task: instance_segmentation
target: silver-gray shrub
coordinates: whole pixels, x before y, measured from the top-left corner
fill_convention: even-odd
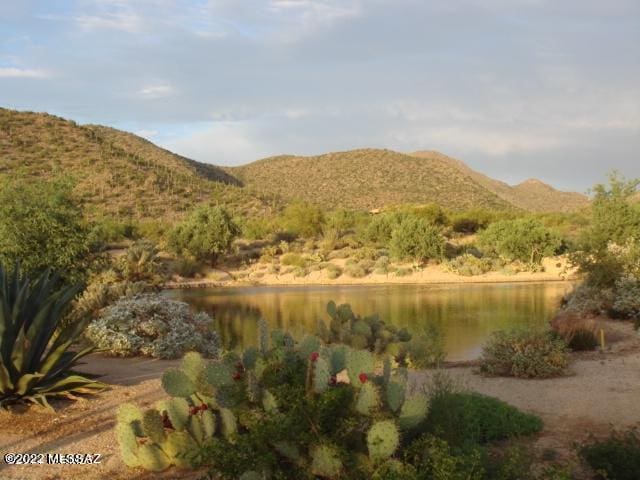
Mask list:
[[[205,313],[193,313],[187,303],[171,300],[159,294],[143,294],[128,298],[122,298],[104,310],[98,319],[92,322],[86,330],[86,337],[106,353],[115,356],[133,356],[140,355],[166,359],[177,358],[189,351],[197,351],[208,357],[218,357],[220,343],[218,334],[211,329],[212,319]]]

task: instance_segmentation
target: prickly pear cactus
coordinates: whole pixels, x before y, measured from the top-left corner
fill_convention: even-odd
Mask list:
[[[176,368],[169,368],[164,373],[162,377],[162,385],[164,389],[170,396],[177,397],[188,398],[196,392],[196,387],[194,383],[183,370]]]
[[[400,438],[398,429],[394,421],[390,420],[386,420],[376,422],[372,425],[367,435],[367,444],[370,457],[375,461],[383,460],[392,456],[395,452],[399,445]]]
[[[372,382],[367,382],[361,387],[356,398],[355,410],[364,415],[370,415],[380,404],[378,392]]]
[[[429,402],[425,395],[415,395],[408,398],[403,404],[398,417],[398,424],[402,430],[409,430],[414,428],[421,424],[425,419],[428,413],[429,407]]]
[[[350,350],[347,355],[346,366],[349,378],[351,384],[357,387],[361,384],[360,379],[361,374],[371,375],[374,372],[375,364],[373,355],[369,352],[365,350]]]
[[[386,399],[388,407],[394,412],[398,412],[404,403],[406,386],[403,382],[392,380],[386,386]]]
[[[315,393],[322,393],[328,389],[329,383],[331,376],[328,363],[324,358],[319,358],[311,363],[313,370],[313,375],[312,388]]]
[[[311,473],[322,478],[333,479],[339,478],[342,470],[342,463],[335,447],[327,445],[319,445],[312,448],[310,452],[311,460]]]

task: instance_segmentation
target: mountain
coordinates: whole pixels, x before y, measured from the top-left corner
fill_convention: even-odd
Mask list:
[[[91,216],[109,215],[119,218],[172,218],[193,207],[195,203],[211,200],[232,205],[243,211],[264,208],[264,201],[240,187],[239,181],[219,167],[194,161],[165,150],[138,136],[111,128],[94,125],[79,125],[74,122],[44,113],[21,112],[0,108],[0,174],[16,174],[39,177],[50,177],[62,174],[70,176],[76,181],[75,191],[83,201]]]
[[[462,162],[437,152],[424,151],[407,154],[377,149],[362,149],[314,156],[278,156],[257,161],[243,166],[225,169],[245,185],[258,191],[292,199],[300,199],[332,207],[340,206],[354,208],[373,209],[392,204],[435,202],[449,209],[464,209],[478,207],[497,209],[521,209],[535,212],[576,210],[588,204],[588,199],[580,194],[561,192],[539,181],[528,181],[514,187],[490,178],[471,169]]]
[[[475,171],[459,160],[455,159],[434,151],[421,151],[410,154],[419,158],[432,159],[448,165],[467,175],[481,185],[515,207],[532,212],[552,212],[556,211],[567,212],[575,211],[587,206],[589,202],[588,198],[580,193],[559,191],[537,179],[529,179],[515,186],[511,186],[501,181],[493,179],[485,175]]]
[[[236,213],[244,216],[272,211],[288,200],[300,199],[330,207],[373,209],[395,204],[436,202],[447,208],[460,209],[478,207],[535,211],[575,210],[587,204],[586,197],[573,193],[560,192],[537,180],[530,180],[514,186],[492,179],[471,169],[460,161],[436,152],[425,151],[406,154],[380,149],[362,149],[308,157],[285,155],[264,159],[239,167],[221,167],[197,162],[173,153],[133,134],[98,125],[83,125],[44,113],[21,112],[0,108],[0,174],[52,177],[61,174],[70,176],[76,180],[76,192],[83,201],[90,216],[95,217],[106,215],[122,219],[172,219],[180,216],[199,202],[211,201],[226,205]]]

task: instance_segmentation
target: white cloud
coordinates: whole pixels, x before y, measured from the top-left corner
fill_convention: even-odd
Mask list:
[[[73,19],[82,30],[87,31],[91,31],[103,29],[106,30],[118,30],[133,33],[141,31],[143,23],[140,17],[136,14],[124,12],[117,12],[115,13],[105,13],[97,15],[81,15],[77,16]]]
[[[50,76],[49,72],[44,70],[36,69],[25,69],[13,67],[0,67],[0,78],[46,78]]]
[[[142,98],[147,99],[155,99],[168,97],[173,95],[177,92],[171,85],[165,84],[159,84],[155,85],[148,85],[143,87],[137,92]]]

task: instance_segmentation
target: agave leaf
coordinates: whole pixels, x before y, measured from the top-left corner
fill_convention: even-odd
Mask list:
[[[28,391],[32,389],[37,382],[43,377],[43,374],[37,373],[35,374],[26,374],[21,377],[18,381],[16,387],[16,394],[21,395],[25,395]]]

